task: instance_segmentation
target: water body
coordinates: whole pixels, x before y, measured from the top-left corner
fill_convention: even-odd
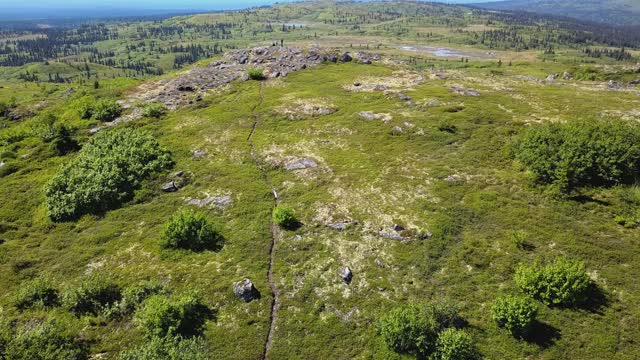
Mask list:
[[[490,60],[496,58],[496,54],[492,52],[479,52],[462,50],[438,47],[406,45],[397,47],[402,50],[407,51],[422,53],[426,53],[431,54],[438,57],[455,58],[467,58],[475,60]]]
[[[307,24],[301,23],[284,23],[283,25],[290,27],[291,27],[295,26],[296,28],[303,27],[307,27]]]

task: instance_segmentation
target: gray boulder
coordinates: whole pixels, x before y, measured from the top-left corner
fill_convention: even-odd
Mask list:
[[[291,161],[285,164],[285,169],[289,171],[300,170],[310,168],[314,168],[318,166],[314,159],[308,158],[301,158],[303,159],[299,159]]]
[[[178,191],[178,188],[174,181],[170,181],[162,186],[162,191],[167,192],[174,192]]]
[[[240,299],[246,302],[250,302],[255,299],[258,299],[260,295],[258,291],[254,286],[252,282],[248,279],[244,279],[240,281],[233,284],[233,290],[235,295]]]
[[[354,59],[348,53],[344,53],[339,57],[339,61],[342,62],[350,62]]]
[[[351,270],[348,266],[345,266],[338,271],[339,276],[341,277],[346,284],[350,284],[352,280],[353,276],[353,274]]]

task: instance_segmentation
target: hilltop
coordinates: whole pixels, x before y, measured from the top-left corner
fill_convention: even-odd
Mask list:
[[[505,1],[474,4],[474,6],[491,9],[525,11],[560,16],[564,16],[589,21],[608,24],[617,26],[632,25],[640,25],[640,2],[632,0],[584,0],[580,1],[574,0],[536,0],[532,1],[524,0],[511,0]]]

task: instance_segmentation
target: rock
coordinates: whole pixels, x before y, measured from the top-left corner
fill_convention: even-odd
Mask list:
[[[327,226],[330,228],[334,230],[341,231],[345,231],[348,227],[349,226],[345,223],[339,222],[341,223],[328,224]]]
[[[321,108],[323,107],[319,108],[315,111],[315,114],[320,115],[329,115],[333,113],[334,111],[333,109],[327,108]]]
[[[370,112],[360,112],[358,115],[363,118],[367,120],[377,120],[378,118],[379,117],[375,114]]]
[[[383,238],[385,238],[393,240],[402,240],[404,239],[398,232],[391,229],[384,229],[379,232],[379,236]]]
[[[298,234],[298,236],[297,234],[294,238],[294,240],[298,241],[302,241],[303,239],[303,237],[302,236]]]
[[[403,133],[403,129],[399,126],[398,127],[397,125],[392,128],[392,133],[397,134]]]
[[[636,64],[635,69],[635,71],[636,73],[640,73],[640,63],[638,64]]]
[[[205,151],[201,150],[193,150],[192,153],[193,157],[198,158],[203,158],[205,155]]]
[[[546,79],[546,81],[551,82],[555,81],[559,76],[558,74],[550,74]]]
[[[284,165],[286,170],[290,171],[299,170],[310,168],[314,168],[318,166],[314,159],[308,158],[303,158],[301,159],[296,159],[288,162]]]
[[[244,280],[237,282],[233,284],[233,290],[235,295],[240,299],[246,302],[250,302],[255,299],[259,299],[260,295],[258,291],[249,279],[244,279]]]
[[[459,175],[455,174],[454,175],[450,175],[445,178],[444,180],[448,182],[458,182],[462,181],[462,179]]]
[[[182,171],[178,171],[173,175],[177,177],[182,177],[184,174],[184,172]]]
[[[214,204],[219,208],[223,208],[231,204],[232,200],[230,196],[213,196],[215,197],[210,197],[203,199],[192,199],[188,201],[188,205],[194,205],[200,207],[204,207],[209,205]]]
[[[66,90],[62,95],[63,98],[67,98],[76,92],[76,90],[74,88],[70,88]]]
[[[562,76],[563,80],[572,80],[572,78],[573,78],[571,73],[565,71]]]
[[[460,95],[477,97],[481,95],[480,94],[479,92],[475,90],[462,88],[458,87],[454,87],[450,89]]]
[[[396,224],[395,223],[392,227],[394,231],[400,232],[401,231],[405,230],[405,229],[402,225]]]
[[[380,260],[379,259],[375,259],[374,261],[377,266],[381,268],[385,268],[385,267],[384,263]]]
[[[405,101],[411,101],[412,99],[408,95],[400,93],[399,93],[395,96],[399,99]]]
[[[341,62],[350,62],[354,59],[347,53],[342,53],[344,54],[340,55],[339,60]]]
[[[0,168],[2,168],[5,164],[5,162],[1,161],[0,162]]]
[[[609,80],[607,84],[607,87],[610,89],[619,89],[621,88],[621,84],[613,80]]]
[[[339,276],[341,277],[346,284],[350,284],[352,280],[353,276],[351,269],[347,266],[345,266],[338,271]]]
[[[338,57],[332,54],[331,54],[327,57],[327,61],[329,61],[333,63],[336,63],[338,61]]]
[[[384,85],[377,85],[372,89],[375,91],[384,91],[388,89],[388,86]]]
[[[177,88],[178,91],[185,92],[193,92],[195,91],[195,87],[191,85],[179,85]]]
[[[640,79],[637,79],[632,81],[628,84],[631,86],[636,86],[640,84]]]
[[[250,76],[248,74],[244,74],[241,78],[242,79],[240,80],[245,82],[250,80]]]
[[[178,187],[176,185],[174,181],[171,181],[162,186],[162,191],[167,192],[174,192],[178,191]]]
[[[355,87],[359,87],[363,84],[360,82],[356,82],[352,85]]]

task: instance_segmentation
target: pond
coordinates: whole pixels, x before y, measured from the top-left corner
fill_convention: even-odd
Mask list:
[[[492,52],[471,51],[454,49],[439,47],[424,46],[412,45],[397,46],[400,50],[431,54],[438,57],[455,58],[467,58],[477,60],[490,60],[496,58],[496,54]]]

